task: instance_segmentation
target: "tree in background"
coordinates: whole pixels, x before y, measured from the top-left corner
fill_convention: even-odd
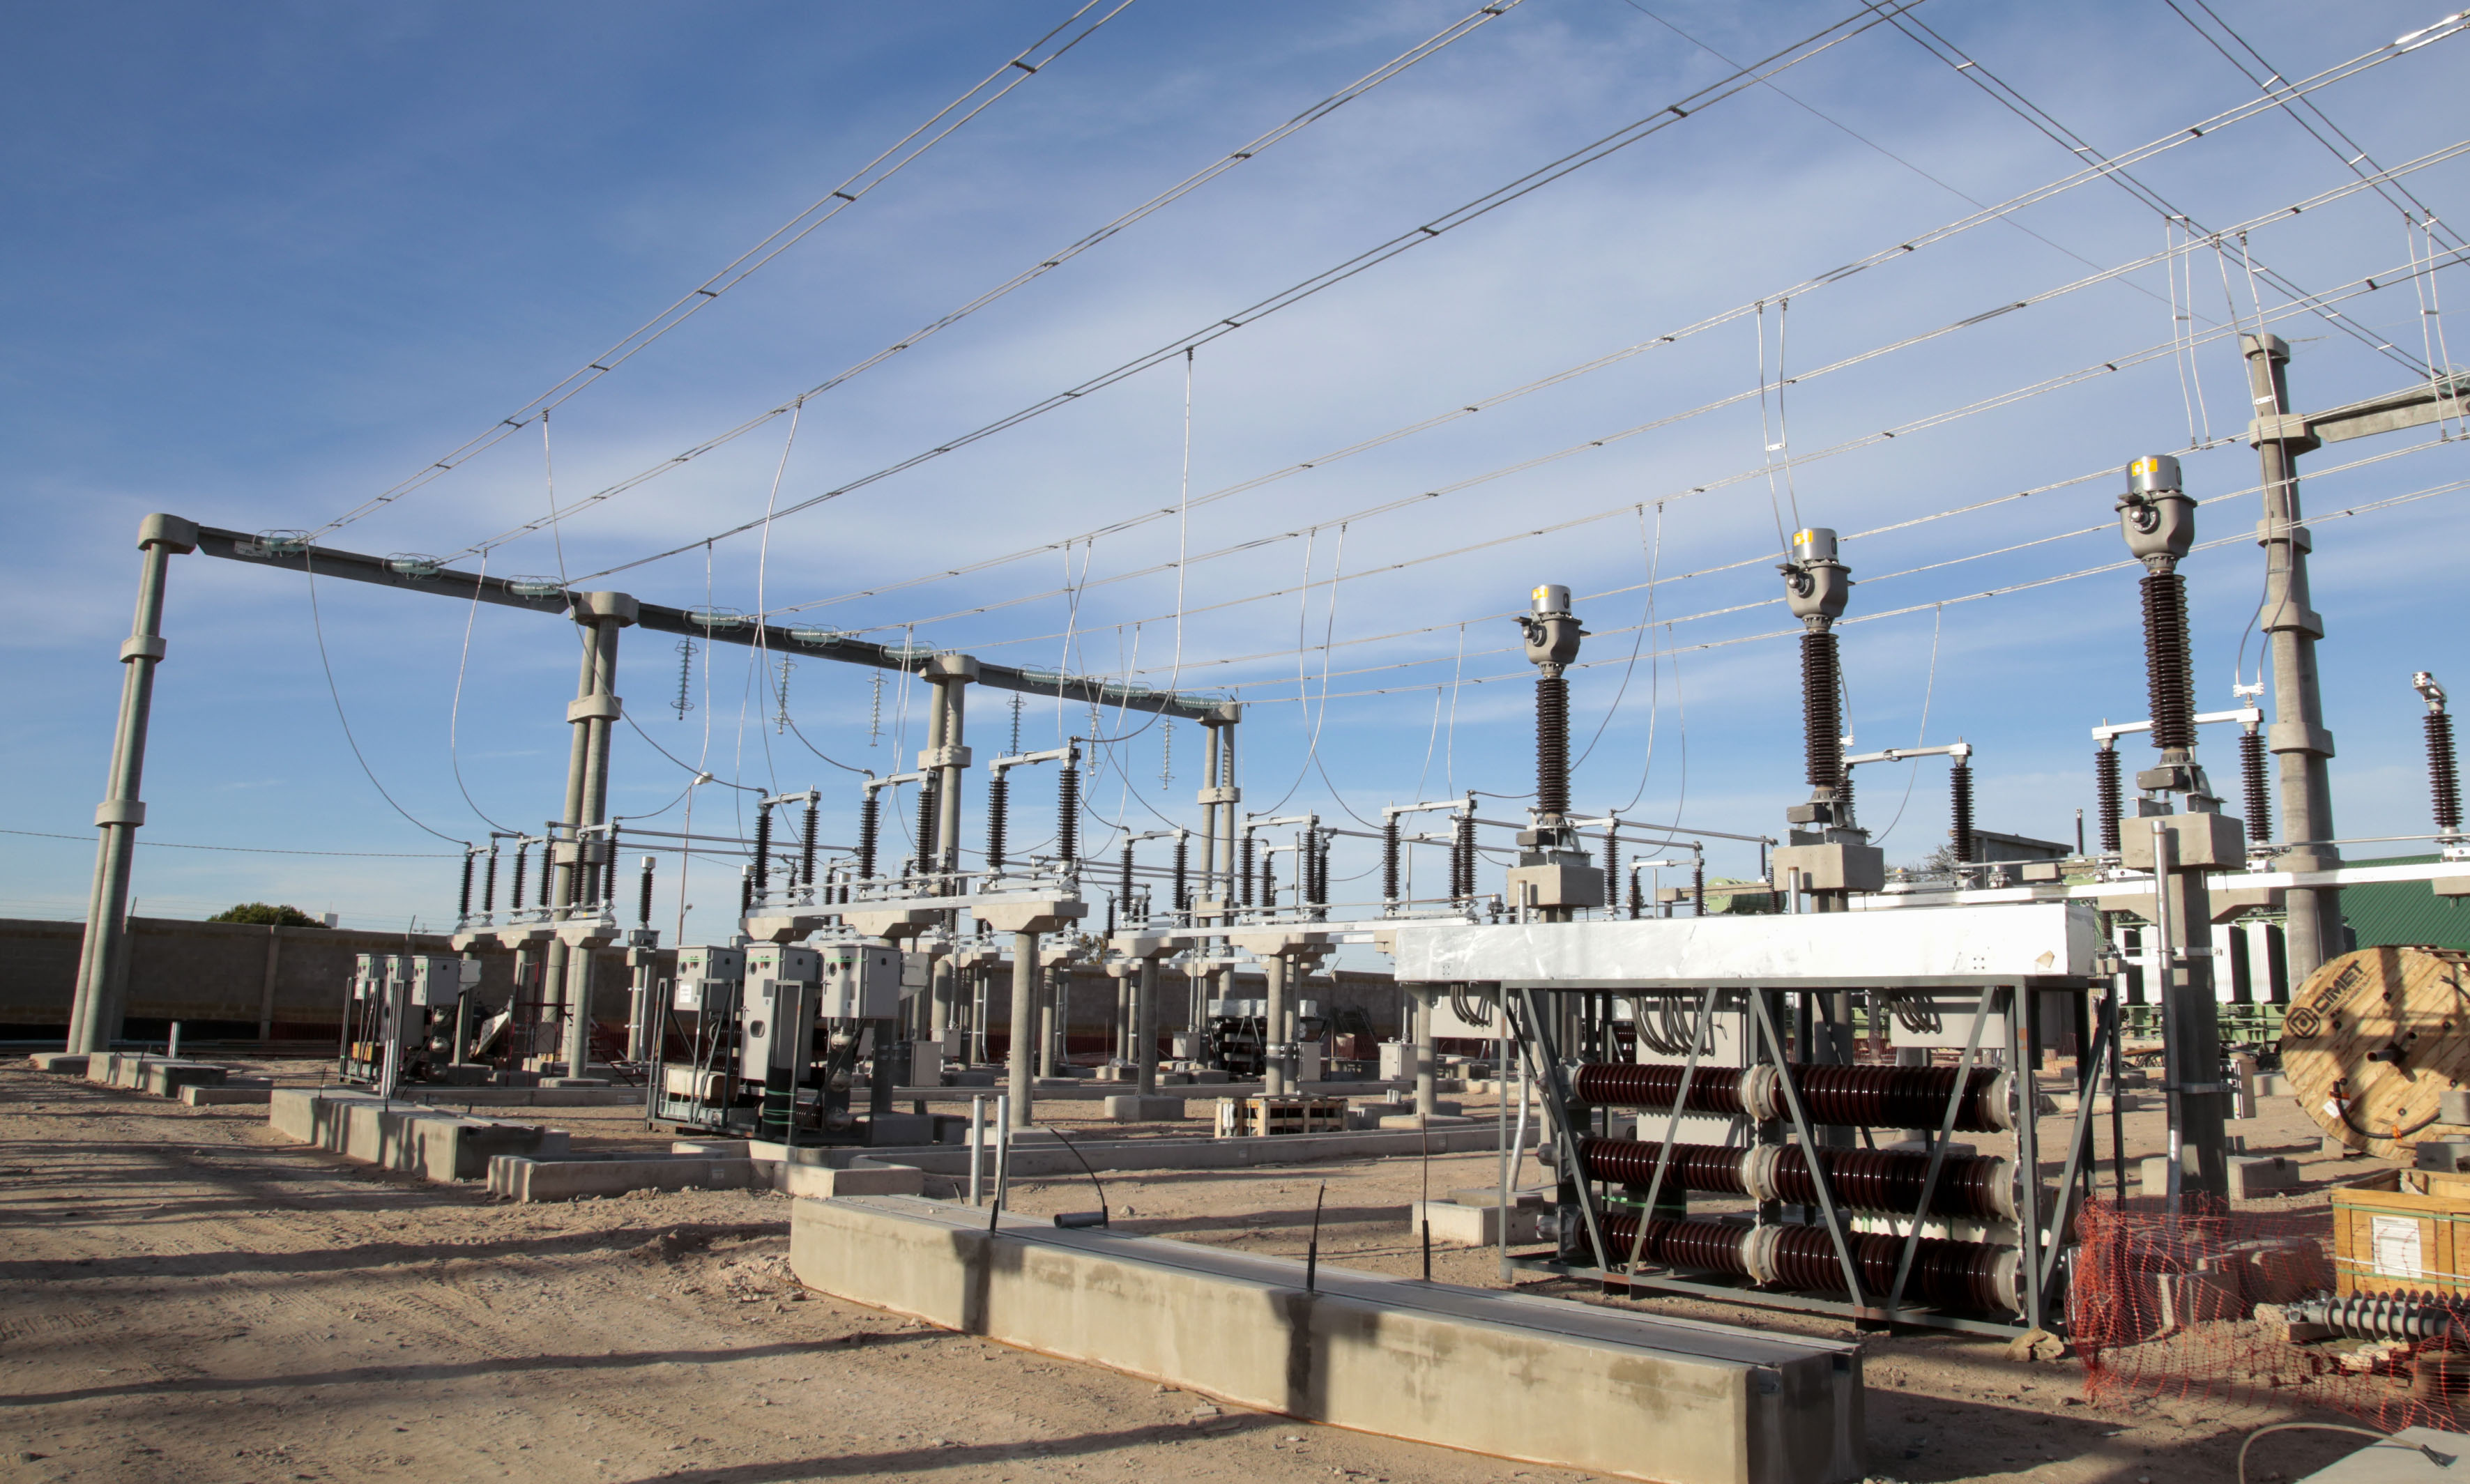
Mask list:
[[[251,902],[238,905],[209,917],[206,921],[260,925],[297,927],[324,927],[324,922],[288,904],[278,906],[260,902]]]

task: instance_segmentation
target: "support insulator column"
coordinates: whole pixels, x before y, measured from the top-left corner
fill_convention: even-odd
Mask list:
[[[768,897],[770,887],[770,859],[773,834],[772,804],[767,800],[759,800],[751,865],[753,896],[758,899]]]
[[[2455,743],[2445,692],[2429,672],[2416,672],[2412,684],[2429,707],[2424,725],[2433,814],[2439,833],[2453,836],[2460,831],[2462,818]]]
[[[987,866],[990,872],[999,870],[1005,866],[1007,843],[1009,780],[1006,773],[997,770],[990,777],[987,790]]]
[[[1062,864],[1068,868],[1078,861],[1078,817],[1080,810],[1080,777],[1077,750],[1060,771],[1058,798],[1058,854]]]
[[[1824,791],[1832,798],[1840,791],[1844,774],[1839,690],[1840,676],[1837,638],[1831,631],[1806,631],[1801,638],[1801,650],[1805,730],[1806,777],[1813,791]]]
[[[2248,841],[2251,844],[2261,844],[2271,840],[2272,831],[2268,782],[2269,754],[2260,730],[2249,729],[2242,731],[2239,746]]]
[[[2104,855],[2117,856],[2123,847],[2121,830],[2124,807],[2120,758],[2113,746],[2106,743],[2096,752],[2095,764],[2100,849]]]
[[[1968,759],[1958,758],[1950,768],[1950,835],[1952,859],[1959,864],[1971,863],[1975,858],[1973,777]]]
[[[876,788],[870,786],[863,791],[858,821],[858,837],[855,854],[855,871],[860,879],[873,878],[876,873],[877,853],[880,820],[880,805]]]
[[[811,889],[815,883],[815,866],[818,844],[819,819],[819,800],[810,793],[804,809],[801,826],[801,848],[798,885]]]
[[[1400,896],[1401,839],[1399,823],[1395,815],[1385,814],[1383,824],[1383,893],[1385,907],[1394,909],[1399,903]]]
[[[643,930],[649,930],[652,918],[655,865],[656,857],[646,854],[641,860],[640,883],[639,924]]]

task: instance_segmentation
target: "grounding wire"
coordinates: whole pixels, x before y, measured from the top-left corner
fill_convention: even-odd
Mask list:
[[[1088,0],[1061,22],[959,98],[901,138],[801,213],[609,348],[520,408],[421,470],[310,533],[313,540],[365,517],[455,469],[553,407],[566,402],[705,308],[931,149],[1097,31],[1132,2],[1123,0],[1072,38],[1033,64],[1025,59],[1105,0]],[[1000,79],[1004,86],[880,174],[877,168]]]
[[[1525,0],[1493,0],[1246,144],[1012,277],[892,345],[809,388],[804,395],[812,397],[836,387],[1084,253],[1370,91],[1520,5]],[[784,403],[671,459],[651,467],[578,503],[568,515],[599,503],[757,429],[787,410]],[[499,544],[538,528],[535,522],[488,539],[487,545]],[[751,527],[742,525],[717,534],[715,540],[741,533]],[[921,462],[960,445],[956,443],[909,462]],[[688,546],[641,560],[652,561],[683,553]],[[808,502],[813,504],[846,492],[838,489]],[[625,569],[622,566],[595,575]]]
[[[469,808],[495,831],[507,834],[516,833],[487,815],[472,798],[459,769],[459,707],[466,677],[471,639],[486,577],[486,556],[479,565],[479,580],[474,583],[474,594],[460,649],[450,712],[450,765],[458,789]]]
[[[322,620],[315,591],[313,556],[309,547],[303,546],[302,551],[316,647],[338,718],[348,746],[361,769],[372,786],[396,813],[422,831],[441,840],[468,846],[469,842],[459,841],[421,822],[397,802],[376,777],[358,745],[346,714],[333,672],[322,632]]]
[[[1200,329],[988,424],[789,507],[781,515],[795,515],[996,434],[1175,359],[1182,352],[1230,335],[1467,224],[1753,86],[1764,78],[1805,62],[1883,22],[1876,5],[1908,9],[1923,0],[1865,0],[1866,7],[1759,61],[1479,197]],[[734,440],[780,414],[785,404],[575,502],[561,518],[600,503]],[[691,550],[696,542],[603,568],[590,576],[607,576]],[[538,530],[541,522],[528,522],[480,544],[500,544]],[[753,528],[742,522],[703,539],[728,539]]]
[[[1944,605],[1933,606],[1933,624],[1924,695],[1915,745],[1917,749],[1926,745],[1927,725],[1934,696],[1935,675],[1938,665],[1943,626]],[[1918,772],[1918,758],[1907,759],[1907,782],[1896,815],[1874,838],[1873,844],[1881,843],[1900,822],[1909,804]]]
[[[1484,471],[1453,482],[1403,496],[1393,497],[1312,525],[1243,539],[1177,562],[1157,562],[1083,583],[1083,588],[1113,585],[1180,568],[1185,563],[1213,561],[1307,536],[1313,531],[1340,521],[1361,521],[1407,509],[1483,484],[1597,450],[1745,402],[1759,392],[1735,392],[1691,407]],[[1876,359],[1968,329],[2013,312],[2040,305],[2164,261],[2168,254],[2149,254],[2096,274],[1967,317],[1857,352],[1793,379],[1803,383],[1859,365]],[[2180,352],[2182,346],[2199,342],[2193,334],[2185,342],[2177,338],[2006,394],[2010,400],[2058,389],[2083,380]],[[857,632],[925,625],[985,614],[1065,595],[1061,589],[1050,589],[957,610],[870,626]],[[2246,225],[2265,224],[2351,195],[2364,188],[2353,183],[2261,216]],[[1780,461],[1769,452],[1759,468],[1687,492],[1692,495],[1764,475],[1772,486],[1775,469],[1780,466],[1787,472],[1800,461],[1787,452]],[[1825,457],[1928,426],[1927,420],[1900,426],[1896,430],[1823,449],[1811,458]],[[2470,152],[2470,140],[2463,140],[2402,168],[2408,170],[2425,168]],[[1190,610],[1195,613],[1284,594],[1283,589]],[[841,597],[785,606],[777,613],[794,613],[864,594],[847,594]],[[2394,286],[2401,274],[2385,274],[2380,285],[2375,274],[2365,279],[2368,291]],[[1993,398],[1941,416],[1953,417],[2004,405]],[[2234,333],[2230,327],[2210,327],[2200,334],[2205,344]],[[1628,508],[1626,504],[1600,511],[1595,519],[1609,517]],[[2334,295],[2318,295],[2319,303],[2338,302]],[[1032,549],[1052,550],[1052,545]]]
[[[2113,158],[2107,166],[2086,168],[1982,210],[1673,331],[1643,340],[1473,403],[1469,403],[1198,498],[1195,506],[1215,502],[1538,392],[1755,313],[1766,299],[1805,295],[1874,267],[1896,260],[2093,181],[2121,165],[2139,162],[2267,110],[2260,101],[2228,110],[2170,133]],[[1122,532],[1174,515],[1174,507],[1153,508],[1084,533],[894,583],[787,606],[780,612],[795,612],[868,597],[976,572],[1054,550],[1060,545]],[[2311,92],[2391,59],[2381,47],[2292,85],[2294,95]],[[2339,190],[2283,210],[2290,214],[2348,193]],[[2438,162],[2430,156],[2382,174],[2386,177]],[[876,478],[923,460],[929,453],[867,477]],[[2149,265],[2149,258],[2129,267]]]

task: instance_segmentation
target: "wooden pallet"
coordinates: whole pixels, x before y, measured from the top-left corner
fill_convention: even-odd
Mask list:
[[[1295,1095],[1263,1096],[1218,1099],[1217,1136],[1222,1137],[1249,1137],[1343,1131],[1346,1126],[1347,1101],[1342,1098]]]

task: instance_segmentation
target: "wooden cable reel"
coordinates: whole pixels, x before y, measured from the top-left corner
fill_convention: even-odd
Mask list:
[[[2470,1083],[2470,954],[2424,947],[2381,946],[2352,952],[2323,963],[2298,989],[2286,1015],[2280,1044],[2284,1071],[2302,1108],[2325,1132],[2351,1148],[2390,1159],[2409,1159],[2413,1143],[2436,1123],[2442,1093]]]

